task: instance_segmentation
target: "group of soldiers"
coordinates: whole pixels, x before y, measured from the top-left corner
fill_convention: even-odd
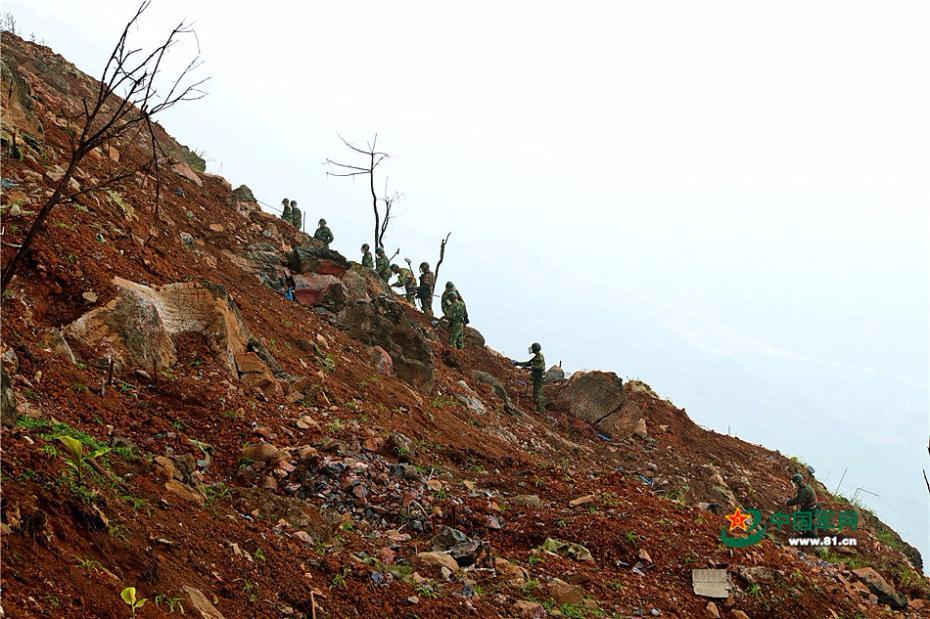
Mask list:
[[[290,200],[285,197],[282,201],[282,210],[281,219],[290,223],[299,230],[302,228],[302,214],[295,200]],[[318,227],[313,236],[317,240],[324,244],[327,249],[334,239],[334,235],[328,226],[326,220],[321,218],[318,223]]]

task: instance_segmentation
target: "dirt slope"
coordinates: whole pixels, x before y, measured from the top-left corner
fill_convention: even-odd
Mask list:
[[[222,177],[168,171],[159,220],[154,217],[152,187],[130,182],[113,193],[84,195],[56,209],[19,275],[3,294],[2,347],[20,415],[2,430],[2,607],[8,617],[124,617],[130,614],[118,593],[132,585],[148,600],[138,617],[178,614],[230,617],[707,616],[709,599],[692,593],[691,569],[725,568],[732,582],[731,596],[715,602],[719,616],[796,617],[930,615],[927,583],[914,564],[920,558],[881,522],[861,512],[857,548],[817,554],[786,547],[783,533],[746,548],[727,548],[718,539],[730,502],[771,513],[793,493],[788,480],[803,464],[760,447],[698,428],[685,413],[639,384],[624,389],[646,419],[649,436],[611,441],[555,404],[545,417],[531,412],[528,375],[471,336],[466,351],[449,351],[446,330],[406,305],[402,311],[425,336],[434,367],[431,388],[415,387],[375,364],[378,353],[340,328],[337,312],[288,301],[264,281],[259,254],[275,257],[308,240],[289,225],[261,211]],[[202,333],[176,335],[174,367],[159,372],[120,367],[111,385],[97,349],[70,339],[73,364],[55,331],[117,298],[116,277],[152,288],[186,281],[222,287],[255,341],[280,366],[268,390],[246,385]],[[75,110],[92,81],[50,50],[3,33],[3,264],[10,259],[65,159],[68,125],[55,116],[61,108]],[[130,143],[82,161],[77,180],[86,184],[117,164],[143,155]],[[88,449],[111,448],[77,478],[64,457],[63,434],[78,438]],[[872,566],[911,608],[894,612],[853,570]],[[549,538],[582,544],[592,560],[578,560],[538,549]],[[453,535],[444,526],[463,532],[456,555],[427,555],[434,537]],[[502,382],[521,412],[508,413],[490,385],[475,379],[475,369]],[[181,163],[190,152],[163,133],[159,137]],[[854,508],[817,486],[825,505],[837,510]],[[21,158],[10,156],[14,134]],[[558,384],[547,393],[557,403]]]

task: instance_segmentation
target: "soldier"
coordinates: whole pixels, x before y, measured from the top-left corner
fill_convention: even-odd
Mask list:
[[[291,223],[292,213],[289,200],[285,197],[282,202],[283,211],[281,217],[285,222]]]
[[[450,295],[455,292],[459,299],[464,304],[461,294],[457,290],[453,283],[450,281],[446,283],[445,289],[441,297],[441,308],[444,315],[448,315],[448,307]],[[468,316],[467,307],[466,305],[464,320],[464,324],[466,325],[470,323]]]
[[[374,268],[374,263],[370,249],[369,245],[365,242],[361,247],[362,256],[362,260],[361,262],[362,266],[372,269]]]
[[[382,247],[377,247],[375,251],[376,257],[376,261],[375,265],[377,273],[384,283],[387,284],[390,279],[392,271],[390,263]]]
[[[302,228],[302,215],[300,210],[297,206],[297,202],[294,200],[290,200],[291,214],[291,222],[293,226],[299,230],[303,229]]]
[[[328,250],[330,244],[334,238],[333,234],[327,226],[326,220],[321,218],[318,223],[318,227],[314,234],[314,238],[324,243],[325,246]]]
[[[416,279],[412,272],[408,269],[402,268],[395,264],[390,267],[391,271],[397,276],[397,281],[391,286],[399,288],[403,287],[405,291],[405,297],[408,303],[415,306],[415,302],[417,290],[416,283]]]
[[[435,276],[430,270],[428,262],[422,262],[419,267],[420,273],[420,284],[417,290],[417,297],[420,301],[422,310],[427,316],[432,316],[432,298],[433,288],[435,281]]]
[[[811,523],[813,520],[813,512],[817,510],[819,506],[815,492],[810,484],[805,483],[801,474],[797,473],[793,475],[791,480],[797,489],[795,496],[786,502],[787,507],[796,506],[798,512],[810,512]],[[809,530],[803,531],[801,537],[817,537],[816,529],[811,526]]]
[[[533,343],[527,351],[534,355],[530,360],[523,362],[514,362],[514,365],[520,367],[529,367],[531,370],[531,376],[533,384],[533,397],[536,404],[537,413],[545,413],[545,405],[543,393],[543,376],[546,369],[546,365],[544,357],[541,351],[541,345],[538,343]]]
[[[786,506],[797,506],[797,511],[812,511],[818,508],[818,504],[817,497],[811,485],[804,482],[801,474],[797,473],[793,475],[791,480],[797,489],[796,496],[786,502]]]
[[[445,314],[449,321],[450,346],[457,349],[464,349],[464,328],[465,306],[456,292],[454,291],[448,296],[448,307]]]

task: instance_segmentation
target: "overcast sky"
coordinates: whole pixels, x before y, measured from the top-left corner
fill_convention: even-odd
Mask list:
[[[435,259],[440,237],[454,231],[440,280],[453,279],[467,300],[472,320],[497,350],[522,359],[530,342],[540,340],[548,359],[572,369],[598,368],[645,380],[702,424],[802,458],[833,488],[848,468],[841,492],[851,496],[859,486],[879,495],[864,500],[928,557],[928,498],[919,469],[928,465],[928,273],[930,98],[927,2],[730,2],[522,3],[276,2],[256,3],[156,0],[135,36],[142,43],[161,37],[182,17],[195,22],[210,96],[173,110],[161,121],[177,139],[206,154],[209,169],[251,187],[262,201],[277,205],[284,196],[298,200],[311,222],[324,215],[336,235],[334,247],[352,258],[372,235],[366,183],[326,177],[322,160],[350,158],[336,134],[361,142],[379,132],[379,146],[393,155],[382,170],[404,197],[386,243],[416,262]],[[132,8],[132,2],[6,1],[20,32],[44,42],[96,76]],[[192,45],[175,49],[175,61],[188,60]]]

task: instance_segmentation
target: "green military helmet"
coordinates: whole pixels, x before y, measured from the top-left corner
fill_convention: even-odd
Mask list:
[[[295,200],[291,200],[290,203],[291,207],[296,207],[297,205],[297,201]]]
[[[288,198],[284,198],[282,201],[282,205],[286,206],[290,205],[288,204],[290,203]]]
[[[797,473],[793,475],[791,479],[793,483],[800,485],[802,482],[803,484],[803,478],[801,474]]]
[[[366,243],[364,243],[361,247],[362,251],[368,251],[370,248],[368,244]]]
[[[454,285],[451,281],[447,281],[446,285],[445,286],[446,290],[452,290],[456,287]]]
[[[457,293],[453,292],[449,294],[448,299],[449,302],[452,303],[459,301],[459,297]]]
[[[325,226],[326,224],[326,220],[321,218],[318,223],[319,226]]]
[[[428,263],[424,261],[419,266],[420,272],[429,270],[429,265]]]
[[[400,267],[396,264],[392,264],[390,267],[390,270],[395,273],[397,273],[400,271]]]
[[[375,251],[376,254],[379,255],[384,255],[384,249],[381,247],[377,247]]]
[[[533,353],[537,353],[541,351],[541,345],[538,343],[534,343],[530,346],[529,351]]]

